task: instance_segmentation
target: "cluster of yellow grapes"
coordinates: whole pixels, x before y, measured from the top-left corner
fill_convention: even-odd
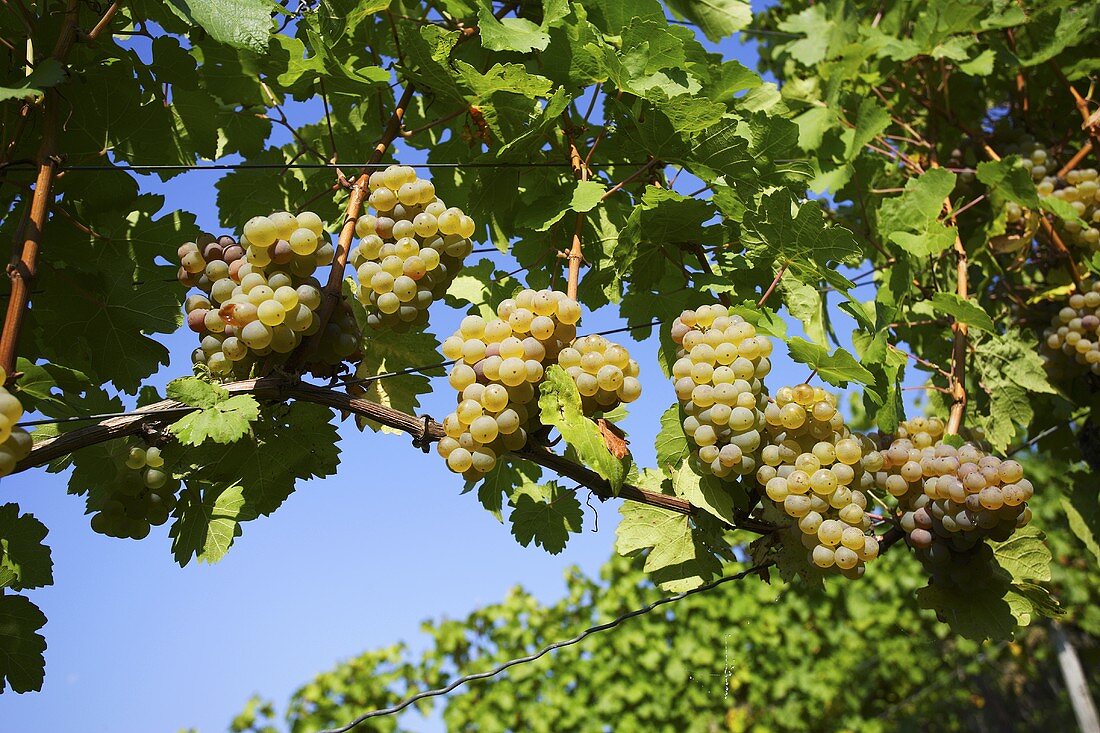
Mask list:
[[[559,363],[570,373],[582,395],[601,410],[611,409],[620,402],[631,402],[639,396],[638,366],[622,348],[599,337],[576,338],[576,328],[581,316],[580,304],[562,292],[527,290],[499,303],[496,317],[488,320],[476,315],[464,317],[457,332],[445,340],[441,347],[445,358],[458,361],[450,371],[449,382],[459,393],[457,408],[442,421],[446,435],[436,447],[450,469],[472,480],[492,469],[499,454],[524,447],[529,431],[538,425],[537,388],[549,364]]]
[[[1062,178],[1057,176],[1058,164],[1043,145],[1026,136],[1016,152],[1020,153],[1022,165],[1029,170],[1039,195],[1045,197],[1049,196],[1060,199],[1069,204],[1083,221],[1084,225],[1072,220],[1061,220],[1060,225],[1069,244],[1100,250],[1100,182],[1096,168],[1083,168],[1070,171]],[[1006,218],[1009,223],[1018,222],[1028,217],[1028,212],[1010,201],[1006,208]]]
[[[227,235],[217,239],[206,233],[197,242],[184,244],[178,251],[181,263],[181,282],[197,287],[203,292],[187,296],[184,307],[189,328],[201,336],[200,346],[192,353],[192,362],[204,365],[217,377],[247,377],[256,358],[273,354],[288,354],[301,343],[302,338],[317,333],[321,323],[316,313],[322,302],[321,284],[313,275],[318,266],[330,264],[332,245],[321,241],[324,234],[323,224],[317,214],[279,212],[248,220],[239,244]],[[353,314],[347,308],[337,311],[329,322],[317,356],[322,364],[338,363],[358,351],[359,338]]]
[[[18,398],[6,389],[7,373],[0,367],[0,477],[7,476],[13,471],[17,463],[29,455],[33,446],[32,435],[16,424],[22,418],[24,410]]]
[[[372,173],[369,179],[369,205],[376,213],[362,216],[356,221],[356,235],[361,239],[351,255],[351,264],[356,267],[360,301],[369,308],[367,323],[375,328],[385,325],[400,330],[426,323],[428,306],[443,296],[472,246],[470,239],[477,229],[474,220],[455,207],[448,208],[436,195],[432,182],[418,178],[412,167],[392,165],[382,171]]]
[[[99,503],[98,509],[91,519],[90,524],[93,531],[108,536],[119,538],[143,539],[149,534],[151,526],[160,526],[167,522],[171,511],[176,505],[176,493],[179,487],[179,481],[171,477],[165,468],[160,449],[156,447],[134,446],[129,448],[122,462],[126,470],[120,470],[117,481],[113,483],[109,492]]]
[[[761,452],[761,463],[755,477],[769,498],[798,523],[790,530],[809,552],[809,561],[821,569],[833,568],[848,577],[857,578],[863,575],[866,563],[879,556],[879,541],[871,531],[871,518],[867,515],[868,491],[874,484],[874,473],[883,466],[883,458],[868,438],[851,433],[837,409],[837,398],[821,389],[802,384],[779,389],[764,411],[767,441]]]
[[[1040,195],[1051,195],[1066,201],[1085,222],[1084,226],[1075,221],[1063,221],[1061,225],[1070,243],[1095,250],[1100,249],[1100,181],[1098,181],[1098,171],[1094,168],[1071,170],[1064,179],[1064,186],[1055,189],[1054,184],[1044,180],[1038,187]]]
[[[593,334],[576,339],[571,345],[561,349],[557,359],[558,364],[564,368],[576,385],[582,400],[582,408],[586,414],[609,411],[619,404],[633,402],[641,395],[641,384],[638,379],[640,368],[637,362],[631,358],[627,350],[602,336]]]
[[[1081,291],[1070,296],[1066,305],[1052,317],[1051,324],[1043,333],[1045,347],[1043,356],[1049,368],[1055,369],[1068,363],[1066,357],[1090,370],[1093,374],[1100,375],[1100,280],[1087,280],[1082,283]]]
[[[943,441],[944,425],[940,419],[915,418],[901,424],[895,437],[882,447],[883,466],[875,475],[876,486],[896,497],[902,512],[899,523],[907,533],[909,543],[926,559],[935,564],[946,562],[955,555],[972,549],[986,537],[999,541],[1007,540],[1014,531],[1030,522],[1031,512],[1026,503],[1034,493],[1034,486],[1025,478],[1021,463],[989,455],[971,442],[957,448]]]
[[[695,310],[686,310],[672,323],[671,338],[680,347],[672,370],[676,395],[682,409],[684,432],[697,448],[694,455],[702,472],[724,478],[733,474],[746,476],[756,470],[756,453],[761,444],[761,431],[764,425],[763,410],[767,402],[762,380],[771,370],[772,343],[766,336],[758,335],[753,325],[719,305],[704,305]]]

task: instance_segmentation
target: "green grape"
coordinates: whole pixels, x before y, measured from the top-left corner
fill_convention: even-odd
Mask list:
[[[136,470],[143,468],[146,464],[146,451],[140,448],[135,447],[130,450],[125,463],[127,467]]]

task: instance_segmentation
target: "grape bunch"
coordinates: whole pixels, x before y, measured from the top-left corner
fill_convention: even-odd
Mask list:
[[[763,410],[768,401],[761,381],[770,371],[771,340],[758,333],[753,325],[719,305],[704,305],[695,310],[685,310],[673,323],[671,333],[673,341],[680,347],[672,371],[676,395],[682,409],[684,432],[696,447],[693,455],[701,471],[721,478],[750,474],[757,469],[754,455],[761,444],[764,421]]]
[[[1061,227],[1065,231],[1069,243],[1094,250],[1100,250],[1100,183],[1097,170],[1093,168],[1073,170],[1066,174],[1065,180],[1056,182],[1045,180],[1038,186],[1040,195],[1049,195],[1066,201],[1085,222],[1083,227],[1075,221],[1061,221]],[[1060,187],[1055,187],[1058,183],[1065,183]]]
[[[449,207],[435,195],[434,185],[428,180],[419,179],[410,166],[391,165],[383,171],[373,172],[369,179],[369,204],[375,213],[362,216],[357,220],[355,231],[360,240],[351,255],[351,263],[356,269],[360,300],[369,310],[367,321],[373,328],[390,327],[400,330],[425,323],[428,309],[433,301],[442,298],[465,258],[472,250],[470,239],[476,229],[474,220],[455,207]]]
[[[874,474],[883,466],[883,458],[869,439],[852,433],[837,410],[837,398],[823,389],[801,384],[779,389],[764,411],[767,440],[760,454],[762,464],[756,472],[757,481],[769,499],[797,523],[790,530],[809,551],[809,561],[821,569],[833,568],[850,578],[862,577],[866,563],[876,558],[879,551],[879,539],[871,532],[872,522],[867,513],[868,492],[874,485]]]
[[[23,415],[24,410],[18,398],[6,389],[7,373],[0,367],[0,477],[9,475],[14,469],[17,463],[29,455],[33,446],[32,436],[25,429],[15,426]]]
[[[638,379],[640,368],[637,362],[631,358],[627,350],[600,335],[593,334],[579,338],[558,353],[557,362],[573,380],[581,397],[583,411],[588,415],[612,410],[621,403],[631,403],[641,395],[641,384]]]
[[[1093,374],[1100,375],[1100,280],[1083,282],[1081,291],[1070,296],[1066,305],[1052,317],[1051,324],[1043,333],[1045,347],[1043,356],[1048,366],[1053,369],[1067,363],[1069,359],[1090,370]]]
[[[182,245],[177,252],[181,260],[180,281],[202,291],[188,296],[184,306],[189,328],[201,336],[200,346],[192,353],[192,362],[204,365],[215,377],[247,377],[257,359],[273,354],[289,354],[306,337],[317,333],[321,322],[317,315],[322,299],[321,283],[312,275],[319,266],[330,264],[332,244],[321,241],[324,231],[320,217],[309,211],[296,216],[285,212],[249,219],[239,244],[227,235],[216,239],[206,233],[195,242]],[[318,348],[319,363],[309,366],[314,372],[326,365],[338,364],[358,351],[359,337],[353,314],[346,308],[332,316]]]
[[[1094,250],[1100,249],[1100,182],[1096,168],[1089,168],[1070,170],[1063,179],[1057,176],[1057,162],[1044,146],[1025,134],[1019,146],[1013,148],[1021,157],[1021,163],[1029,172],[1040,196],[1058,198],[1069,204],[1084,222],[1084,226],[1075,221],[1061,221],[1060,226],[1069,244]],[[1008,223],[1020,222],[1028,217],[1028,213],[1017,204],[1010,202],[1005,209]]]
[[[128,449],[119,469],[118,477],[108,494],[100,502],[98,510],[91,519],[91,527],[96,533],[118,538],[142,539],[149,535],[150,527],[164,525],[176,503],[176,493],[180,485],[165,468],[161,450],[156,447],[134,446]]]
[[[901,512],[900,522],[910,544],[925,559],[935,565],[950,560],[952,555],[969,551],[987,537],[997,541],[1007,540],[1014,531],[1030,522],[1031,510],[1025,505],[1035,491],[1032,483],[1025,478],[1021,463],[989,455],[972,442],[956,447],[944,441],[944,426],[942,420],[917,417],[902,423],[895,438],[881,451],[885,463],[875,476],[876,485],[897,498]]]
[[[1028,171],[1033,181],[1040,186],[1040,195],[1049,195],[1049,190],[1044,191],[1041,187],[1046,182],[1056,181],[1055,173],[1058,168],[1057,160],[1042,143],[1035,141],[1033,137],[1025,134],[1021,138],[1018,146],[1010,146],[1009,150],[1019,155],[1021,160],[1021,165]]]
[[[638,366],[624,349],[597,336],[576,338],[576,328],[581,316],[580,306],[563,292],[524,290],[497,305],[497,317],[487,320],[475,315],[464,317],[457,332],[441,344],[445,358],[459,360],[450,371],[449,383],[459,392],[458,407],[442,421],[446,435],[436,447],[451,470],[473,480],[494,467],[497,455],[524,447],[528,433],[539,427],[536,388],[542,380],[547,365],[558,363],[570,374],[579,390],[586,413],[609,410],[621,402],[630,402],[639,397]]]

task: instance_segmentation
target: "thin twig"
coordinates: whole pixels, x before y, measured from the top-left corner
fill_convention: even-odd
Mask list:
[[[612,195],[637,179],[642,176],[659,162],[657,158],[652,158],[640,168],[632,173],[624,179],[610,188],[602,194],[600,201],[604,201]]]
[[[778,270],[771,283],[761,296],[756,305],[758,308],[764,305],[778,285],[789,264],[785,262]]]

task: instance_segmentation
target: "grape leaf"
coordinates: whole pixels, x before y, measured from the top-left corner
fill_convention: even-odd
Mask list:
[[[172,553],[181,567],[186,566],[192,557],[204,563],[215,563],[222,559],[237,536],[241,534],[240,522],[254,518],[247,510],[242,485],[217,486],[209,485],[202,489],[201,498],[196,499],[192,490],[186,491],[173,511],[174,520],[169,532],[172,542]]]
[[[578,181],[572,195],[570,203],[570,207],[573,211],[580,212],[587,212],[591,210],[600,203],[601,199],[607,189],[602,182],[588,180],[590,181]]]
[[[46,89],[56,86],[64,80],[66,75],[65,69],[57,59],[50,57],[39,60],[30,74],[22,76],[4,86],[0,86],[0,102],[16,99],[41,98],[44,94]]]
[[[272,3],[266,0],[168,0],[168,5],[183,18],[203,28],[216,40],[234,47],[260,52],[264,51],[273,29],[271,15]]]
[[[1052,196],[1044,196],[1039,198],[1039,204],[1041,209],[1053,214],[1064,222],[1073,222],[1080,226],[1087,226],[1075,209],[1068,201]]]
[[[497,271],[490,260],[483,259],[475,265],[464,265],[462,269],[455,277],[447,291],[447,301],[452,307],[463,308],[476,313],[487,319],[495,317],[497,304],[512,294],[516,287],[516,281]]]
[[[905,190],[901,195],[885,199],[882,203],[878,213],[878,230],[888,239],[898,244],[915,256],[935,255],[953,245],[957,235],[956,228],[943,225],[938,219],[946,198],[956,186],[956,175],[941,168],[935,168],[906,181]]]
[[[7,687],[18,693],[40,690],[44,679],[45,665],[44,652],[47,646],[44,637],[36,632],[46,624],[47,619],[37,606],[22,595],[0,595],[0,693]]]
[[[1017,582],[1012,584],[1011,589],[1006,593],[1005,598],[1019,626],[1028,626],[1035,618],[1044,617],[1055,618],[1064,615],[1064,611],[1057,601],[1046,588],[1038,584],[1029,582]]]
[[[872,389],[875,384],[874,375],[863,366],[846,350],[838,347],[833,354],[829,355],[827,347],[811,343],[796,337],[788,342],[791,358],[798,362],[808,365],[813,368],[822,379],[837,387],[846,387],[849,382],[858,382]]]
[[[1005,596],[1009,591],[1008,583],[1002,582],[975,584],[965,589],[949,588],[933,585],[918,589],[917,598],[921,607],[935,610],[939,618],[949,624],[953,631],[965,637],[979,640],[988,639],[1011,639],[1017,626],[1016,619]]]
[[[520,544],[526,547],[533,542],[551,554],[559,554],[565,547],[570,533],[580,532],[583,515],[579,502],[574,492],[558,486],[555,481],[544,484],[527,484],[521,487],[512,499],[513,508],[509,517],[512,527],[512,533]]]
[[[202,409],[186,414],[168,428],[185,445],[198,446],[208,439],[218,443],[230,443],[240,439],[249,432],[250,424],[259,417],[259,403],[250,395],[230,396],[228,392],[220,386],[195,377],[175,379],[167,387],[168,398]]]
[[[998,565],[1011,575],[1013,581],[1047,581],[1051,579],[1050,565],[1053,558],[1044,541],[1046,536],[1033,526],[1027,526],[1016,531],[1011,538],[1003,542],[991,542]]]
[[[12,503],[0,505],[0,588],[9,587],[17,591],[53,585],[53,566],[50,548],[43,542],[49,530],[31,514],[19,514],[19,505]]]
[[[674,404],[662,414],[660,421],[661,428],[656,438],[655,445],[658,466],[668,475],[672,476],[676,468],[686,461],[691,451],[687,438],[683,431],[679,404]]]
[[[221,401],[210,407],[187,414],[169,426],[169,430],[184,445],[198,446],[208,439],[218,443],[233,443],[249,433],[250,424],[259,417],[259,403],[250,395],[235,395]]]
[[[994,192],[1006,200],[1014,202],[1030,209],[1037,209],[1040,204],[1035,185],[1028,170],[1021,166],[1018,156],[1008,156],[999,161],[983,161],[977,165],[977,178]]]
[[[173,513],[175,521],[169,535],[173,538],[173,554],[182,567],[193,556],[206,563],[220,560],[241,531],[241,523],[268,515],[277,509],[295,488],[297,480],[332,475],[338,463],[338,437],[328,408],[304,402],[294,402],[289,407],[276,406],[263,412],[253,426],[253,438],[225,445],[206,444],[194,458],[198,464],[184,474],[187,489]]]
[[[972,300],[964,300],[954,293],[936,292],[929,303],[933,310],[953,316],[957,321],[987,332],[994,332],[994,322],[981,306]]]
[[[544,379],[540,386],[539,406],[541,411],[541,420],[544,425],[556,427],[565,441],[583,463],[609,482],[613,492],[617,493],[624,481],[624,463],[613,456],[602,439],[595,423],[584,415],[581,408],[580,396],[572,379],[560,366],[552,365],[546,371]]]
[[[744,219],[745,234],[742,238],[753,261],[786,264],[789,273],[803,282],[814,285],[824,279],[843,291],[852,287],[852,283],[837,272],[837,265],[854,263],[862,251],[849,229],[828,224],[820,202],[811,200],[798,205],[789,191],[781,190],[764,195],[756,210],[746,212]]]
[[[748,140],[739,132],[738,121],[723,120],[701,132],[696,138],[689,153],[684,156],[691,166],[692,172],[709,183],[724,177],[728,179],[744,177],[755,174],[754,160],[748,149],[749,145]],[[672,158],[669,154],[664,154],[664,158]]]
[[[752,11],[749,3],[744,0],[666,0],[666,4],[675,15],[688,19],[699,27],[710,41],[717,41],[734,33],[748,26],[752,19]]]
[[[785,340],[787,336],[786,322],[774,311],[766,306],[757,306],[755,302],[745,300],[742,304],[730,306],[729,312],[733,315],[739,315],[754,326],[760,334],[766,335]]]
[[[541,473],[541,468],[532,462],[518,459],[510,455],[499,457],[492,469],[483,476],[479,483],[467,481],[463,493],[470,492],[477,484],[477,496],[483,507],[499,521],[503,521],[502,511],[504,497],[511,497],[516,489],[523,486],[537,483]]]
[[[1070,529],[1093,555],[1100,561],[1100,498],[1096,490],[1086,484],[1075,482],[1071,488],[1069,496],[1063,496],[1061,500],[1062,507],[1065,512]]]
[[[487,4],[479,7],[478,14],[478,28],[482,46],[493,51],[513,51],[521,53],[529,53],[536,50],[544,51],[550,43],[550,36],[538,25],[524,18],[509,18],[497,19],[494,15],[491,6]]]
[[[186,377],[173,380],[166,386],[166,393],[167,397],[193,407],[204,408],[212,407],[225,400],[229,397],[229,392],[219,385],[196,377]]]
[[[846,159],[851,160],[862,152],[863,147],[884,131],[890,124],[890,115],[888,110],[873,97],[869,96],[862,99],[856,116],[855,126],[851,131],[851,136],[847,141]]]
[[[623,555],[631,555],[648,549],[644,568],[664,589],[677,592],[697,587],[721,572],[722,564],[698,534],[692,529],[688,517],[663,509],[627,502],[620,508],[621,520],[616,530],[616,550]]]
[[[805,35],[786,45],[786,50],[792,57],[807,67],[814,67],[826,58],[832,31],[835,25],[828,17],[825,6],[814,5],[782,19],[778,26],[780,30],[792,34]]]
[[[734,498],[729,488],[719,479],[713,476],[700,475],[691,465],[689,461],[683,461],[672,477],[674,492],[692,505],[708,512],[719,519],[730,524],[735,523],[734,508]]]

